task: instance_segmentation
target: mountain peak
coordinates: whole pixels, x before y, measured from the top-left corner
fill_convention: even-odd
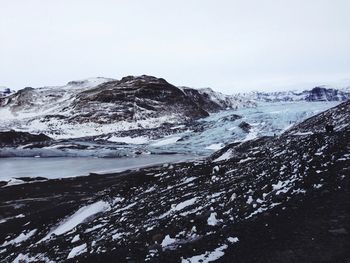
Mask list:
[[[139,81],[144,82],[160,82],[169,84],[166,80],[162,78],[158,78],[154,76],[146,75],[137,76],[129,75],[124,77],[119,81],[120,83],[131,82]]]
[[[228,108],[235,108],[249,106],[245,101],[232,96],[229,96],[209,90],[202,91],[189,88],[181,89],[169,83],[164,79],[146,75],[139,76],[127,76],[119,80],[104,78],[94,78],[72,81],[65,86],[57,87],[46,87],[28,90],[24,89],[11,95],[9,99],[0,98],[0,110],[9,113],[9,123],[19,115],[29,117],[24,125],[32,132],[45,132],[49,134],[68,136],[68,134],[74,134],[79,133],[78,137],[85,136],[90,136],[103,133],[134,129],[153,128],[158,127],[165,123],[182,123],[206,117],[211,113]],[[40,125],[36,125],[39,120]]]

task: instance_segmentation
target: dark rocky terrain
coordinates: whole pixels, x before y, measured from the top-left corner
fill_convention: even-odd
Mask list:
[[[73,117],[72,120],[82,122],[91,121],[96,122],[129,120],[130,121],[135,120],[161,117],[161,116],[174,114],[185,120],[192,120],[208,116],[208,112],[192,101],[191,97],[187,95],[178,88],[170,84],[163,79],[149,76],[144,76],[138,77],[128,76],[119,80],[107,82],[100,85],[95,88],[79,93],[73,103],[74,110],[81,112],[86,112],[86,114]],[[108,107],[108,118],[106,118],[105,107]]]
[[[243,122],[240,123],[239,126],[242,130],[248,133],[250,131],[251,127],[252,126],[248,123],[243,121]]]
[[[48,142],[52,140],[51,138],[43,134],[31,134],[27,132],[22,132],[11,130],[12,131],[0,132],[0,147],[10,146],[13,147],[30,143],[34,143],[37,145]]]
[[[216,260],[220,262],[349,262],[350,258],[350,179],[350,100],[323,113],[309,119],[278,136],[261,138],[227,146],[207,159],[192,162],[158,166],[120,173],[47,181],[0,187],[0,261],[7,262],[23,260],[31,262],[208,262]],[[326,133],[323,128],[332,116],[335,127],[334,133]]]

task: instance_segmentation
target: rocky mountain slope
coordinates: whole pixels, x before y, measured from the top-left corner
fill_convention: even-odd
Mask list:
[[[74,112],[71,121],[76,122],[86,122],[111,123],[121,121],[135,121],[153,119],[168,116],[170,122],[176,119],[180,122],[181,119],[186,120],[193,120],[210,115],[197,104],[193,103],[190,97],[183,93],[181,90],[162,79],[147,76],[135,77],[130,76],[124,78],[119,81],[111,81],[100,85],[95,88],[79,93],[76,97],[73,103]],[[77,112],[86,114],[75,114]]]
[[[209,88],[195,89],[190,88],[186,87],[181,87],[185,94],[187,94],[197,105],[201,105],[206,111],[211,112],[215,112],[226,109],[237,109],[242,107],[243,104],[246,107],[255,107],[256,103],[251,100],[246,100],[239,96],[241,95],[226,95],[219,92],[216,92]]]
[[[51,138],[43,134],[36,135],[25,132],[7,131],[9,132],[0,132],[0,147],[10,146],[13,147],[21,145],[25,145],[31,143],[37,143],[40,145],[41,143],[51,141]]]
[[[301,92],[295,91],[289,91],[267,92],[253,92],[249,93],[241,94],[240,95],[247,99],[253,100],[259,102],[284,102],[303,101],[307,101],[311,102],[316,101],[345,101],[350,99],[350,93],[348,89],[337,89],[320,86],[321,87],[316,87],[310,90],[305,90]]]
[[[0,188],[0,244],[0,260],[7,262],[24,260],[31,262],[185,262],[345,262],[350,259],[349,249],[350,213],[349,209],[350,191],[350,100],[319,115],[310,118],[279,136],[264,137],[227,146],[208,159],[170,165],[165,165],[108,175],[92,175],[88,177],[46,181]],[[322,128],[329,121],[330,116],[334,118],[335,132],[326,134]]]
[[[137,77],[130,76],[117,80],[100,78],[69,82],[65,87],[47,87],[36,89],[28,87],[4,98],[0,98],[0,112],[2,120],[0,130],[17,129],[37,133],[43,132],[55,138],[64,138],[90,136],[125,130],[155,128],[167,123],[178,124],[189,122],[209,115],[209,113],[229,108],[248,107],[255,105],[251,102],[231,96],[227,96],[210,91],[210,96],[205,92],[187,89],[187,92],[170,84],[163,79],[144,75]]]

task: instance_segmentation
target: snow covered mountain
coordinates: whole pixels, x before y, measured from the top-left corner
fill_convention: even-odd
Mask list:
[[[267,92],[254,92],[239,94],[246,99],[255,101],[260,102],[282,102],[305,101],[310,101],[308,102],[317,101],[345,101],[350,99],[350,91],[346,89],[339,89],[329,88],[323,86],[317,87],[310,90],[306,90],[301,92],[295,91],[289,91]]]
[[[187,154],[205,156],[235,141],[244,141],[258,137],[279,134],[292,125],[338,104],[338,101],[316,101],[309,103],[305,96],[301,101],[288,101],[288,108],[285,102],[272,102],[256,103],[237,95],[225,95],[209,89],[194,89],[183,87],[178,88],[161,79],[149,76],[129,77],[120,80],[97,78],[70,82],[65,86],[34,89],[29,87],[0,99],[0,157],[89,157],[127,157],[152,154]],[[30,139],[42,133],[49,137],[40,141]],[[314,92],[314,96],[320,97],[324,93]]]
[[[15,92],[10,89],[5,87],[1,87],[0,85],[0,98],[1,98],[11,95],[13,93]]]
[[[345,262],[349,259],[350,199],[350,100],[308,119],[278,136],[266,136],[229,145],[207,159],[189,162],[157,166],[122,173],[56,180],[33,182],[26,184],[0,187],[0,261],[5,262],[179,262],[187,263],[202,262],[312,262]],[[324,129],[330,118],[334,120],[335,131],[327,134]]]
[[[186,89],[187,92],[168,83],[163,79],[144,75],[138,77],[130,76],[117,80],[100,78],[69,82],[66,86],[56,87],[47,87],[35,89],[28,87],[4,98],[0,98],[0,112],[2,121],[0,125],[0,130],[15,129],[37,133],[44,133],[56,138],[67,138],[99,135],[116,131],[139,129],[155,128],[167,123],[174,124],[180,124],[208,116],[210,112],[215,112],[228,108],[249,107],[255,104],[236,97],[223,95],[212,91],[208,92]]]
[[[220,110],[227,109],[236,109],[244,107],[255,107],[256,103],[250,100],[246,100],[239,95],[226,95],[219,92],[216,92],[209,88],[194,89],[186,87],[181,87],[182,90],[189,96],[199,105],[209,112],[216,112]]]

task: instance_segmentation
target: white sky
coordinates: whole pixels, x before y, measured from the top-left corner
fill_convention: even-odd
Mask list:
[[[119,78],[128,75],[136,75],[147,74],[165,78],[173,84],[197,87],[210,87],[228,93],[252,90],[274,90],[342,82],[350,85],[350,0],[178,0],[174,1],[164,0],[0,0],[0,85],[18,89],[27,86],[62,85],[71,80],[100,76]]]

